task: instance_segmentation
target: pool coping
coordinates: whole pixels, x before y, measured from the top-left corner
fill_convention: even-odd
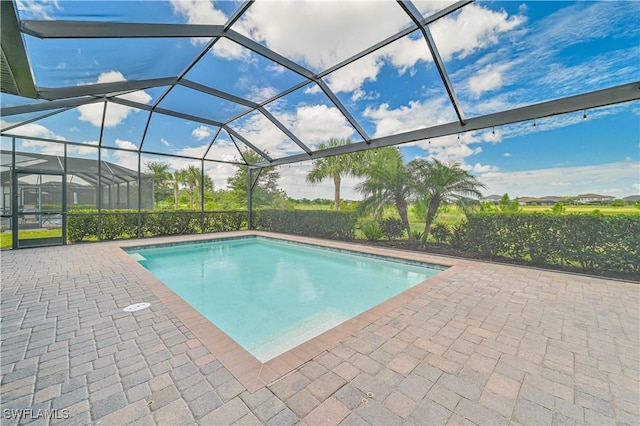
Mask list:
[[[180,240],[180,243],[256,236],[296,243],[309,244],[334,249],[377,256],[389,257],[397,259],[443,266],[447,268],[436,275],[389,299],[329,330],[287,351],[264,363],[260,361],[180,297],[125,251],[138,247],[165,245],[155,240],[145,244],[139,240],[131,241],[122,241],[112,247],[115,254],[142,282],[193,334],[250,393],[271,384],[295,370],[316,356],[356,333],[368,325],[378,320],[442,282],[450,275],[459,272],[459,267],[468,261],[440,257],[427,254],[397,251],[390,249],[364,246],[350,243],[259,231],[238,231],[212,234],[201,234]]]

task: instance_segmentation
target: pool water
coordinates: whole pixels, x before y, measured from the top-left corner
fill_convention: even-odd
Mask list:
[[[445,267],[412,264],[303,244],[286,242],[262,237],[211,241],[128,250],[129,254],[193,307],[263,363],[441,272]]]

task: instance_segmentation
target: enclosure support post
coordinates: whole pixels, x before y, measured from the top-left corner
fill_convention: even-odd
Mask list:
[[[141,154],[142,153],[138,152],[138,166],[137,170],[138,188],[138,198],[137,207],[138,219],[137,238],[141,238],[142,234],[142,218],[141,214],[142,194],[141,169]],[[152,184],[152,197],[155,189]],[[154,202],[153,197],[152,200],[152,206],[155,206]]]
[[[201,170],[200,189],[200,193],[201,215],[201,232],[205,234],[205,219],[204,212],[205,208],[204,191],[204,181],[205,177],[204,166],[204,159],[202,159],[201,162]]]
[[[62,212],[62,244],[65,245],[67,244],[67,185],[67,145],[65,142],[64,147],[63,167],[62,184],[62,189],[61,187],[62,195],[62,204],[61,208]]]
[[[11,216],[12,224],[12,249],[18,249],[18,237],[19,230],[18,211],[19,205],[18,207],[19,196],[18,191],[17,174],[15,170],[16,144],[15,136],[12,139],[12,150],[11,169],[12,173],[11,177],[12,191],[11,189],[12,195],[11,209],[12,217]]]
[[[102,164],[101,155],[101,150],[99,147],[98,152],[98,176],[97,197],[98,219],[98,241],[102,241],[102,206],[103,196],[102,187],[102,183],[101,162]]]
[[[253,222],[252,199],[252,168],[247,165],[248,169],[247,194],[248,198],[247,203],[248,201],[248,229],[251,230],[253,229]]]

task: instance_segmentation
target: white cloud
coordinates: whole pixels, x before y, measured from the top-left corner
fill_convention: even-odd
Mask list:
[[[59,3],[57,0],[47,2],[43,2],[34,0],[16,0],[16,4],[17,8],[20,13],[22,18],[26,17],[32,19],[50,20],[54,18],[50,15],[57,10],[61,10]]]
[[[209,127],[202,125],[192,131],[192,134],[196,139],[201,140],[208,138],[210,138],[213,134],[212,130]],[[169,145],[164,145],[167,146]]]
[[[163,138],[160,139],[160,140],[163,145],[168,148],[172,147],[173,146],[167,139]]]
[[[511,67],[511,64],[507,63],[503,64],[492,64],[487,66],[476,75],[470,78],[468,84],[469,84],[469,88],[473,96],[478,97],[485,92],[501,88],[503,85],[503,73]]]
[[[620,197],[628,196],[631,190],[638,181],[640,173],[640,163],[634,162],[616,162],[604,164],[569,167],[562,167],[513,172],[492,172],[480,174],[479,180],[488,186],[485,193],[508,193],[513,196],[576,195],[582,193],[600,193]],[[613,189],[610,185],[610,179],[614,179],[619,185]]]
[[[512,155],[511,153],[507,152],[506,151],[503,155],[506,157],[511,157]]]
[[[279,185],[290,197],[298,199],[305,198],[310,199],[321,198],[333,200],[334,195],[334,185],[332,179],[327,179],[313,186],[306,184],[305,179],[312,166],[311,162],[302,163],[280,166],[278,169],[281,175]],[[343,177],[341,184],[341,198],[348,200],[362,200],[362,195],[354,190],[354,187],[363,180],[361,178]]]
[[[66,140],[65,138],[56,134],[52,131],[46,127],[40,124],[34,123],[28,123],[11,130],[10,133],[21,135],[27,137],[34,137],[50,139],[61,140]],[[15,124],[4,120],[0,120],[0,127],[4,129]]]
[[[224,12],[216,8],[212,1],[194,0],[171,0],[172,7],[175,14],[184,17],[189,24],[206,24],[217,25],[224,24],[228,19]],[[228,59],[232,59],[247,60],[251,58],[251,53],[243,47],[225,38],[222,38],[217,41],[212,49],[213,54]],[[190,39],[193,45],[201,45],[206,43],[211,39],[204,37]]]
[[[525,18],[520,15],[509,16],[506,11],[494,11],[479,5],[472,4],[463,8],[459,14],[454,14],[440,19],[430,26],[439,51],[445,61],[453,57],[463,58],[474,52],[498,43],[500,35],[515,29],[525,22]]]
[[[423,101],[409,101],[408,105],[403,105],[392,110],[387,103],[380,104],[377,108],[368,107],[363,111],[363,116],[374,121],[376,128],[374,137],[379,137],[401,133],[423,128],[439,124],[443,124],[455,120],[455,116],[453,110],[450,106],[448,99],[442,98],[436,98]]]
[[[130,107],[109,102],[107,106],[107,110],[104,119],[104,126],[108,128],[117,126],[128,117],[130,113],[138,110]],[[87,122],[96,127],[100,127],[102,123],[104,104],[101,102],[93,104],[83,105],[77,108],[80,113],[79,120]],[[87,84],[96,84],[122,81],[126,81],[122,73],[118,71],[110,71],[99,74],[97,81]],[[148,104],[151,101],[152,97],[144,91],[136,91],[118,97],[120,98],[144,104]]]
[[[370,2],[355,1],[341,2],[338,8],[334,2],[297,1],[293,2],[256,2],[233,28],[263,43],[274,51],[315,70],[323,70],[355,54],[407,26],[410,22],[407,16],[395,2],[376,2],[374,8]],[[510,16],[504,11],[493,11],[487,8],[471,4],[463,8],[461,12],[441,19],[430,26],[442,56],[446,59],[466,56],[475,51],[497,43],[500,35],[518,27],[525,20],[520,15]],[[326,81],[335,92],[348,92],[357,91],[365,81],[375,81],[384,63],[388,63],[400,72],[413,68],[420,62],[431,62],[431,57],[422,36],[413,35],[397,41],[329,75]],[[420,7],[424,11],[434,11],[436,4]]]
[[[637,192],[635,193],[640,193],[640,183],[634,183],[630,186]]]
[[[353,130],[347,122],[346,118],[341,114],[337,108],[323,105],[313,105],[311,106],[302,106],[297,108],[293,122],[293,133],[301,139],[306,144],[314,145],[327,140],[331,137],[340,138],[346,138],[354,136]]]

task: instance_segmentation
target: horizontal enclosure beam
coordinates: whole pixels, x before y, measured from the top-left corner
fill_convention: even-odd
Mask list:
[[[71,108],[79,106],[103,101],[103,98],[89,97],[84,97],[82,98],[78,98],[58,100],[47,102],[42,102],[17,106],[13,107],[0,108],[0,116],[5,117],[22,114],[71,107]]]
[[[219,37],[223,35],[224,29],[223,25],[172,24],[144,23],[101,22],[93,21],[70,21],[58,20],[54,21],[24,20],[21,24],[21,29],[23,33],[42,39],[61,39],[68,38],[72,39],[89,38],[168,38],[183,37],[187,38],[196,37]]]
[[[98,96],[108,95],[116,93],[147,89],[150,88],[170,85],[175,83],[178,78],[172,77],[154,79],[122,81],[106,83],[89,84],[85,85],[56,88],[52,88],[38,87],[38,93],[41,99],[53,100],[70,98],[93,95]]]
[[[399,134],[372,139],[369,144],[361,142],[313,152],[311,159],[315,159],[376,148],[396,145],[450,135],[458,133],[489,128],[568,113],[628,102],[640,99],[640,81],[596,91],[541,103],[469,119],[463,127],[459,122],[454,122]],[[265,167],[305,161],[310,158],[306,155],[296,155],[272,161],[268,163],[258,163],[250,166],[257,167]]]

